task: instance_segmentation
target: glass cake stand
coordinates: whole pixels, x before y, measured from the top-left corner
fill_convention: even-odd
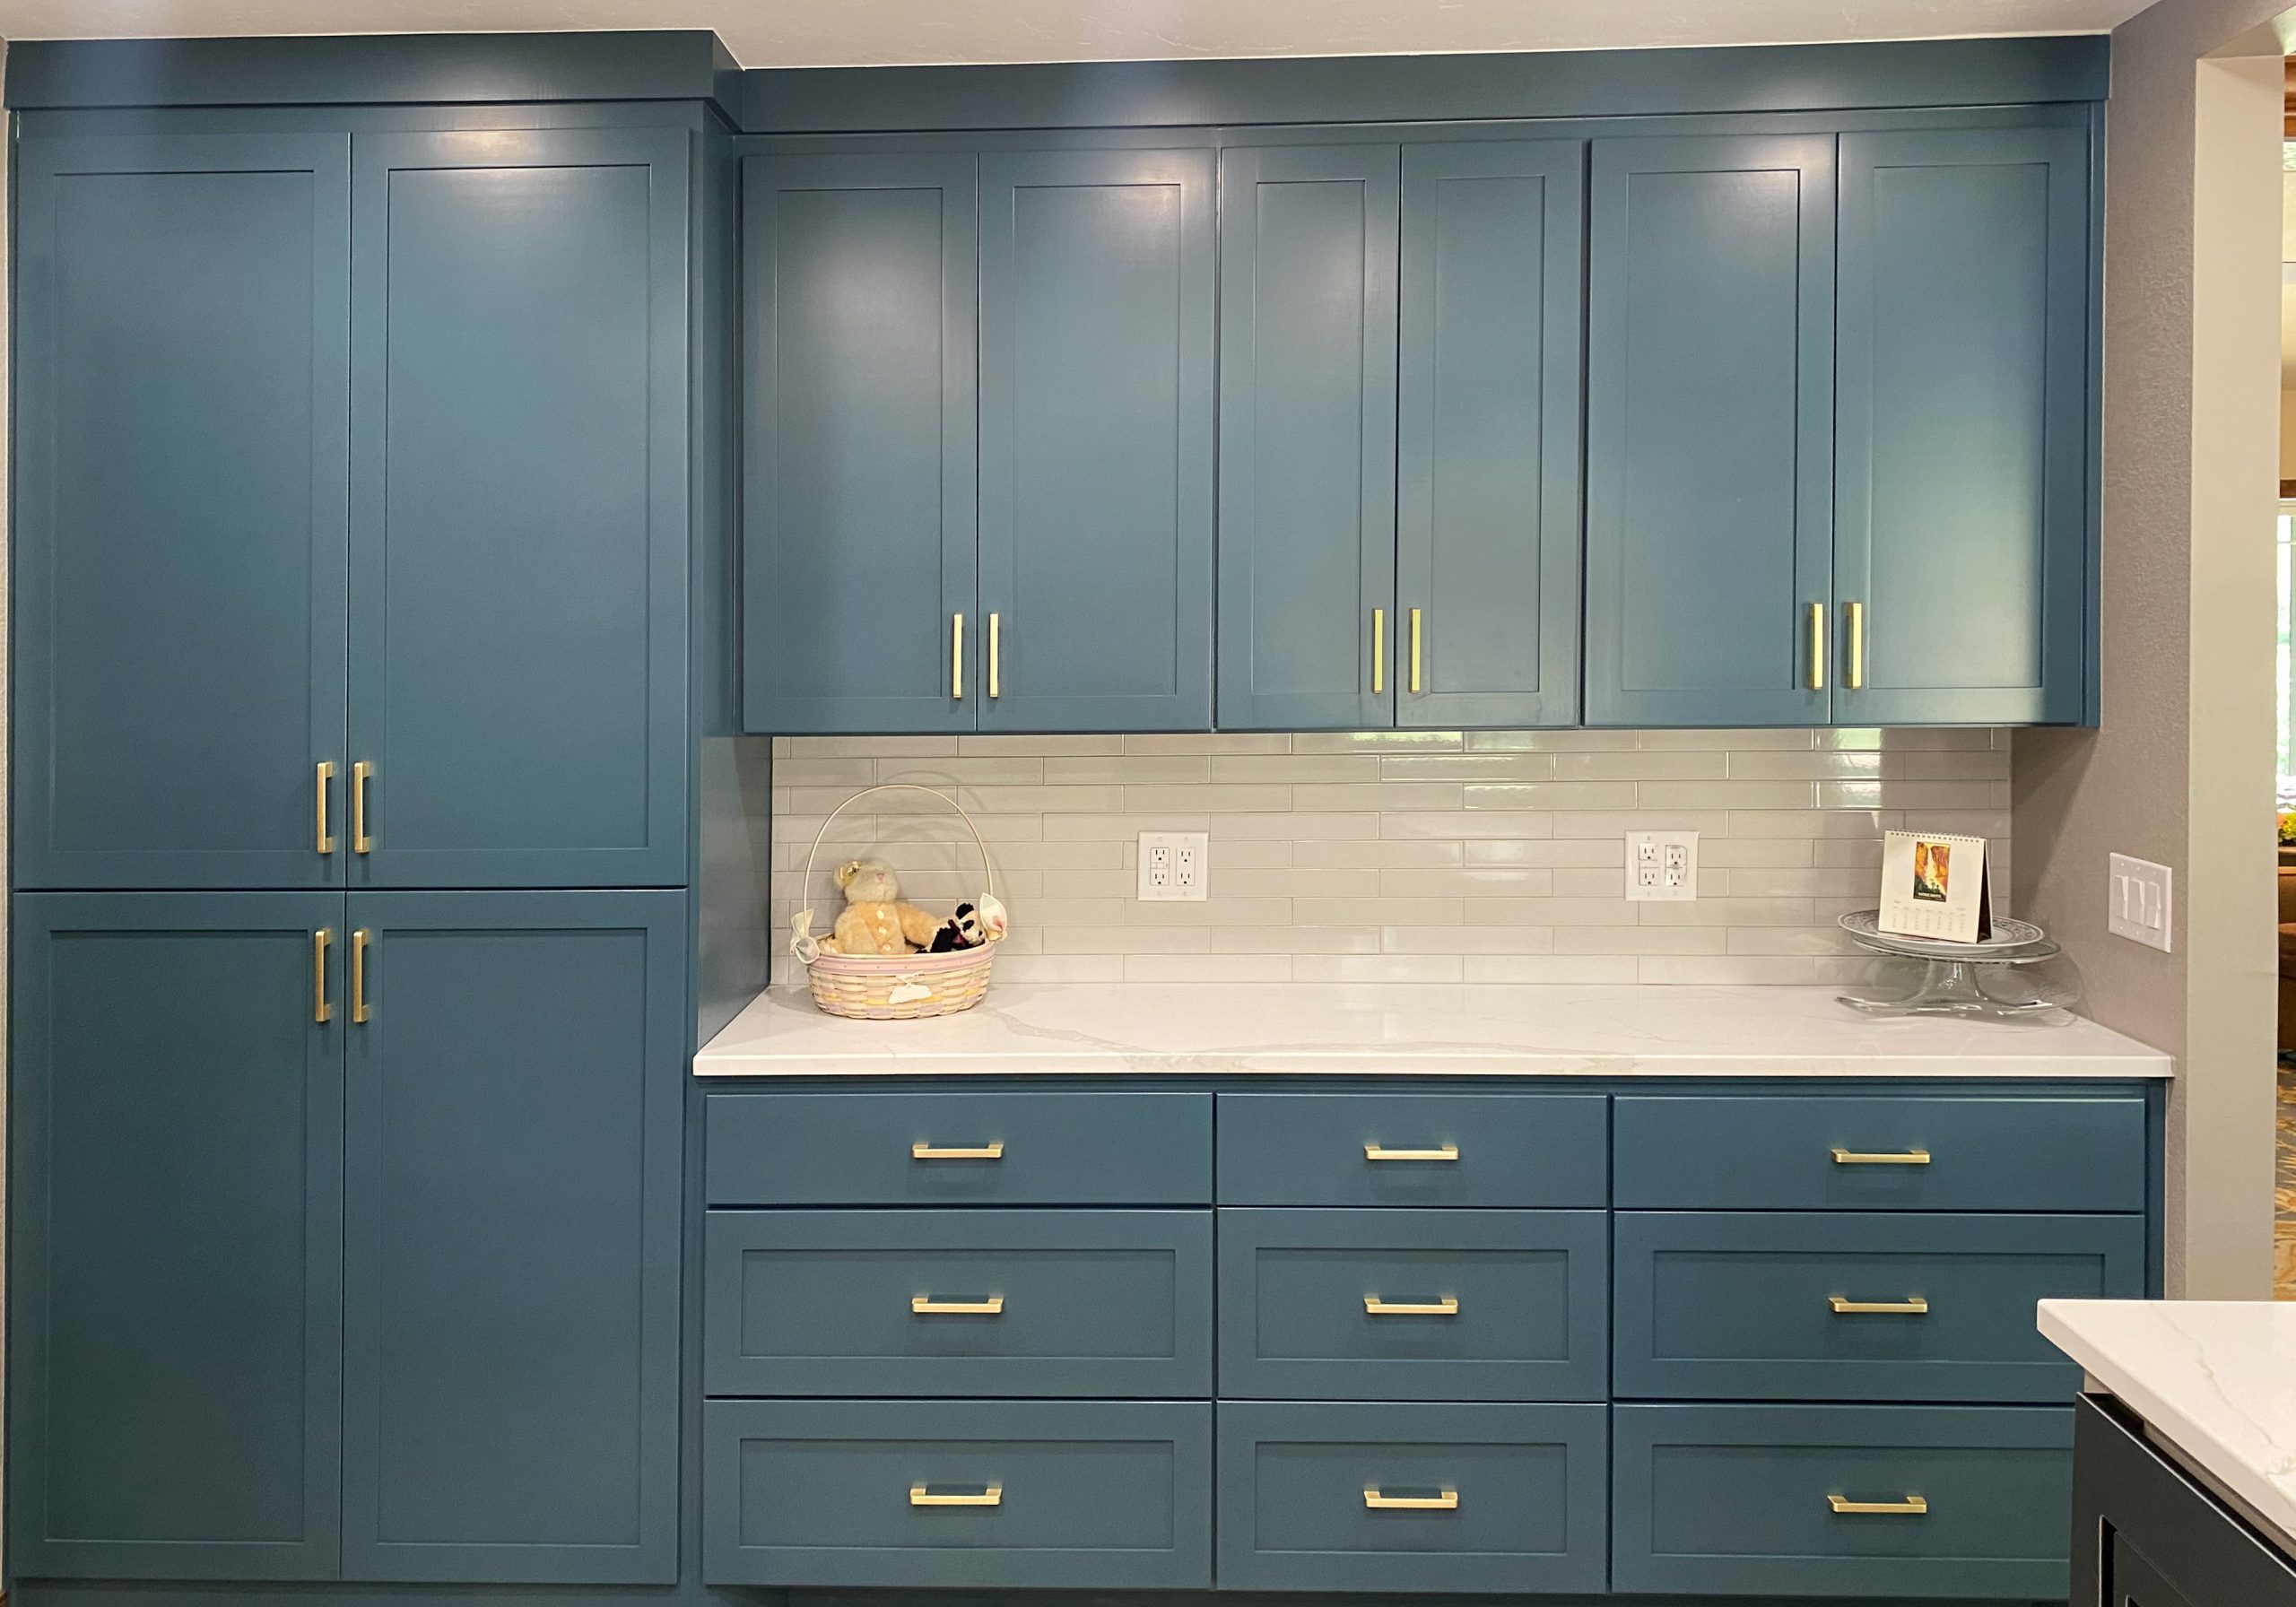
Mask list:
[[[2005,918],[1995,920],[1993,937],[1979,943],[1963,943],[1886,933],[1878,928],[1876,909],[1842,915],[1838,924],[1857,947],[1896,961],[1870,985],[1839,995],[1839,1001],[1867,1014],[1884,1017],[1930,1014],[2060,1024],[2074,1020],[2071,1010],[2080,995],[2078,974],[2055,941],[2031,923]]]

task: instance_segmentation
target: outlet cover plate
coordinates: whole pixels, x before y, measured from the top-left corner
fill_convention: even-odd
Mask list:
[[[1697,897],[1698,863],[1698,832],[1686,830],[1634,831],[1626,834],[1626,899],[1631,901],[1694,901]]]
[[[2172,875],[2169,867],[2116,853],[2109,856],[2108,903],[2109,932],[2164,951],[2170,951],[2172,925]]]
[[[1143,901],[1205,901],[1208,897],[1208,833],[1200,832],[1144,832],[1139,835],[1137,898]]]

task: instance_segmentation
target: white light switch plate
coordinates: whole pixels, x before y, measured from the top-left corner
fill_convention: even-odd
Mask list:
[[[1698,859],[1697,856],[1698,832],[1684,830],[1629,832],[1626,836],[1626,899],[1631,901],[1694,901],[1697,896]]]
[[[2172,877],[2169,867],[2119,854],[2109,856],[2109,931],[2166,952],[2170,950],[2172,925]]]
[[[1143,901],[1205,901],[1208,897],[1208,834],[1200,832],[1144,832],[1139,835],[1137,898]]]

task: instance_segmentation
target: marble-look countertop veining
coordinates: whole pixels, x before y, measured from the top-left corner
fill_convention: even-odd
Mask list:
[[[2039,1303],[2039,1329],[2204,1474],[2296,1549],[2296,1303],[2052,1300]]]
[[[919,1022],[866,1022],[822,1014],[803,987],[775,987],[761,995],[695,1056],[695,1074],[716,1076],[1138,1074],[1862,1076],[1915,1078],[2158,1078],[2170,1075],[2170,1057],[2085,1020],[2061,1026],[1940,1019],[1872,1020],[1838,1003],[1834,989],[1786,986],[1239,984],[1223,985],[1072,984],[998,986],[973,1011]]]

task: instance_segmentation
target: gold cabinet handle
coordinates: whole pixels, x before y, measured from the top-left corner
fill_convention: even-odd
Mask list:
[[[371,934],[368,929],[358,929],[352,934],[352,1021],[364,1024],[370,1021],[371,1012],[366,995],[366,959]]]
[[[1459,1300],[1454,1297],[1445,1297],[1434,1301],[1423,1302],[1392,1302],[1368,1293],[1364,1298],[1364,1308],[1367,1314],[1383,1316],[1454,1316],[1459,1313]]]
[[[1915,1149],[1894,1152],[1862,1152],[1834,1146],[1831,1151],[1833,1161],[1838,1166],[1892,1165],[1900,1166],[1926,1166],[1932,1164],[1933,1157],[1926,1149]]]
[[[1844,671],[1844,685],[1847,690],[1857,691],[1863,687],[1866,652],[1864,625],[1864,605],[1857,601],[1844,604],[1846,621],[1846,662]]]
[[[1375,607],[1372,612],[1372,650],[1371,691],[1375,696],[1384,691],[1385,633],[1385,610]]]
[[[1392,1148],[1368,1142],[1363,1147],[1366,1162],[1415,1162],[1447,1163],[1458,1161],[1459,1152],[1457,1145],[1448,1143],[1435,1148]]]
[[[1826,610],[1823,603],[1813,603],[1808,605],[1809,630],[1809,654],[1807,684],[1810,690],[1816,691],[1824,689],[1826,658],[1825,638]]]
[[[1926,1297],[1909,1297],[1903,1301],[1891,1302],[1856,1301],[1839,1296],[1828,1297],[1829,1310],[1837,1315],[1902,1315],[1926,1316],[1930,1308]]]
[[[1831,1512],[1839,1515],[1892,1516],[1926,1516],[1929,1509],[1926,1498],[1909,1493],[1900,1500],[1885,1502],[1865,1502],[1850,1500],[1839,1494],[1829,1494],[1826,1498]]]
[[[1422,687],[1422,609],[1413,606],[1409,612],[1409,670],[1408,691],[1413,694],[1421,693]]]
[[[352,851],[362,856],[372,852],[372,840],[367,826],[368,787],[375,769],[371,762],[361,760],[352,766]]]
[[[912,1485],[909,1492],[909,1506],[920,1507],[996,1507],[1002,1505],[1003,1487],[992,1484],[976,1492],[936,1492],[925,1485]]]
[[[333,760],[322,760],[316,765],[316,852],[322,856],[330,856],[335,851],[335,840],[330,831],[329,812],[331,785],[335,769]]]
[[[1366,1487],[1363,1491],[1365,1507],[1376,1510],[1456,1510],[1460,1504],[1457,1489],[1446,1487],[1434,1496],[1388,1496],[1377,1487]]]
[[[1005,1299],[1001,1296],[994,1296],[979,1300],[956,1300],[938,1299],[926,1294],[912,1297],[909,1308],[914,1315],[1002,1316]]]
[[[333,1019],[333,1007],[328,996],[326,967],[327,954],[333,940],[332,930],[320,928],[313,933],[313,1021],[323,1025]]]
[[[963,632],[964,618],[961,612],[952,613],[952,700],[961,700],[963,694]]]
[[[993,611],[988,616],[988,665],[987,695],[992,700],[1001,696],[1001,615]]]
[[[940,1146],[920,1142],[912,1144],[910,1151],[912,1160],[919,1161],[951,1160],[1001,1160],[1004,1151],[1004,1141],[996,1141],[981,1146]]]

